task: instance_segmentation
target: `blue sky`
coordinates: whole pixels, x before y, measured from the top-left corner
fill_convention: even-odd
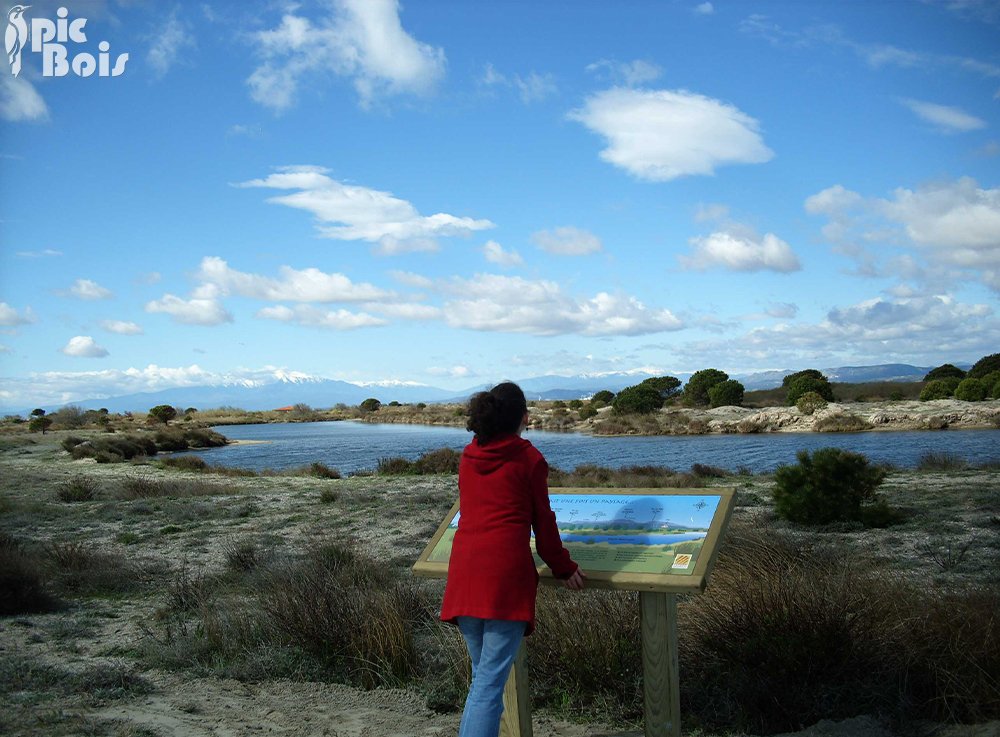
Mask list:
[[[26,19],[86,18],[86,42],[64,44],[69,58],[108,42],[111,61],[128,52],[124,73],[113,77],[43,76],[42,53],[24,50],[19,75],[0,72],[0,405],[17,406],[212,383],[304,375],[357,381],[409,381],[458,389],[507,377],[632,371],[687,372],[710,366],[732,372],[856,364],[972,362],[1000,346],[1000,3],[971,0],[886,0],[882,2],[496,2],[360,0],[168,2],[36,0]]]

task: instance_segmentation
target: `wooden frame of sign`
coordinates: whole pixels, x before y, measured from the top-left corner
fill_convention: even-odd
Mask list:
[[[688,489],[639,489],[551,488],[548,495],[565,545],[587,575],[587,587],[639,591],[644,681],[644,724],[646,737],[680,737],[678,661],[676,608],[678,594],[702,592],[707,584],[721,539],[732,515],[735,488]],[[501,735],[508,737],[532,737],[527,677],[522,644],[505,690]],[[452,538],[457,526],[460,505],[456,502],[414,565],[414,573],[423,577],[446,578]],[[541,583],[562,585],[536,555]]]

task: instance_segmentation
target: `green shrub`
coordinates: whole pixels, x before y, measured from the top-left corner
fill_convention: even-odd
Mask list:
[[[341,475],[338,469],[332,468],[320,462],[313,462],[309,467],[309,474],[314,477],[337,480],[341,478]]]
[[[375,398],[368,398],[359,404],[359,408],[365,412],[374,412],[379,410],[382,406],[380,401]]]
[[[966,377],[965,371],[951,364],[947,363],[933,369],[926,374],[922,381],[928,382],[941,379],[956,378],[960,380]]]
[[[203,458],[193,455],[182,455],[163,459],[159,462],[165,467],[189,471],[207,471],[208,465]]]
[[[861,432],[870,429],[871,425],[864,419],[852,413],[836,413],[823,417],[814,424],[814,431],[819,432]]]
[[[324,504],[328,504],[336,502],[340,496],[338,492],[333,489],[325,488],[320,493],[320,502]]]
[[[710,404],[709,389],[713,386],[729,379],[729,375],[720,370],[710,368],[697,371],[690,377],[682,392],[685,403],[690,405],[705,406]]]
[[[792,383],[800,378],[812,378],[821,381],[828,382],[828,378],[820,371],[816,369],[806,369],[784,376],[781,384],[783,388],[788,388]]]
[[[587,405],[580,408],[578,412],[579,419],[582,421],[589,419],[598,415],[597,409],[592,405]]]
[[[832,387],[825,377],[817,378],[811,374],[799,376],[790,381],[787,387],[786,404],[789,406],[795,406],[799,398],[808,393],[815,393],[820,395],[824,399],[828,401],[833,401],[834,397]]]
[[[574,399],[569,401],[567,406],[571,409],[578,410],[583,407],[583,402],[579,399]]]
[[[660,392],[654,386],[641,384],[634,386],[626,387],[617,394],[612,403],[612,409],[615,414],[647,414],[657,411],[663,404],[663,399]]]
[[[663,400],[671,398],[679,394],[681,389],[682,382],[677,378],[673,376],[660,376],[646,379],[641,382],[639,386],[649,386],[657,390]]]
[[[774,501],[778,515],[793,522],[810,525],[826,524],[844,521],[860,521],[862,517],[862,504],[874,502],[876,489],[885,478],[885,471],[870,464],[865,456],[835,448],[823,448],[811,454],[804,450],[797,454],[799,464],[780,466],[775,475]]]
[[[963,470],[968,468],[968,463],[960,456],[956,454],[947,452],[934,452],[933,451],[922,454],[918,462],[917,469],[921,471],[948,471]]]
[[[18,540],[5,533],[0,533],[0,616],[6,616],[49,612],[62,608],[62,603],[49,593],[44,574],[44,562],[39,555],[29,549]]]
[[[160,422],[166,425],[177,416],[177,412],[175,408],[169,405],[163,404],[152,407],[148,412],[148,415],[155,421]]]
[[[118,462],[144,456],[153,456],[158,452],[156,444],[153,439],[144,434],[128,435],[121,435],[116,434],[86,439],[72,437],[64,438],[63,447],[68,450],[74,459],[93,458],[99,463]]]
[[[729,379],[715,384],[709,388],[708,392],[710,400],[710,406],[714,408],[725,406],[741,406],[743,401],[745,390],[743,384],[733,379]]]
[[[616,394],[608,390],[600,390],[593,395],[590,401],[595,403],[599,402],[606,406],[612,402]]]
[[[966,375],[967,378],[982,378],[995,371],[1000,371],[1000,353],[988,355],[982,358],[973,365]]]
[[[60,501],[69,503],[91,501],[96,498],[99,488],[99,484],[93,477],[78,475],[60,484],[57,490],[57,496]]]
[[[921,391],[919,398],[920,401],[930,401],[949,398],[953,396],[956,388],[960,384],[961,380],[956,377],[949,377],[951,378],[939,379],[928,382]]]
[[[818,410],[824,409],[828,406],[828,402],[818,392],[807,392],[798,398],[795,405],[799,411],[806,415],[812,415]]]
[[[417,474],[457,474],[462,452],[446,447],[424,453],[415,463]]]
[[[973,402],[983,401],[988,395],[990,388],[984,381],[976,378],[966,378],[959,383],[955,390],[955,398],[962,401]]]

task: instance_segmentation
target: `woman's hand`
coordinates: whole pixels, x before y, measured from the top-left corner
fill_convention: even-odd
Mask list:
[[[586,574],[578,567],[574,573],[567,579],[562,582],[567,589],[576,590],[582,590],[585,586]]]

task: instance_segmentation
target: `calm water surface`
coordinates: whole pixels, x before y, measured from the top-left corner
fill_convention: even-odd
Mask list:
[[[585,462],[617,468],[632,465],[661,465],[685,471],[695,462],[732,470],[744,467],[754,472],[771,471],[781,464],[794,463],[797,450],[837,447],[865,454],[870,460],[890,463],[905,468],[914,468],[926,452],[947,452],[975,463],[1000,462],[1000,430],[965,430],[851,433],[781,433],[742,435],[670,436],[644,437],[595,437],[583,434],[529,431],[524,435],[544,454],[551,465],[568,471]],[[374,469],[380,458],[398,456],[414,460],[426,451],[448,446],[460,451],[472,437],[464,429],[415,425],[373,424],[343,421],[331,422],[223,426],[214,428],[231,439],[265,441],[259,444],[233,445],[198,452],[207,462],[225,466],[279,470],[319,461],[346,474],[363,469]]]

